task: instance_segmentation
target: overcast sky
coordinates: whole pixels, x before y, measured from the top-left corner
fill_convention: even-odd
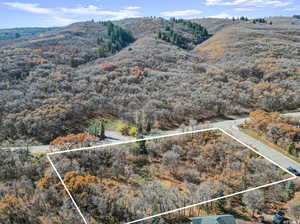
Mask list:
[[[277,16],[288,16],[296,14],[300,14],[300,0],[66,0],[20,0],[18,1],[0,0],[0,28],[25,27],[42,26],[40,27],[51,26],[63,26],[74,22],[94,19],[95,21],[102,20],[114,20],[132,17],[155,16],[159,16],[167,18],[172,17],[189,18],[210,17],[227,18],[242,16],[254,17]]]

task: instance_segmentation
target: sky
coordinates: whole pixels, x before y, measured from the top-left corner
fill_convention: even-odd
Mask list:
[[[158,16],[166,18],[174,17],[187,19],[194,18],[212,17],[221,18],[228,18],[244,16],[248,16],[249,18],[275,16],[290,16],[296,14],[300,14],[300,0],[15,0],[0,0],[0,28],[29,27],[40,27],[63,26],[80,21],[85,21],[94,19],[95,21],[110,20],[117,20],[127,18],[151,16]]]

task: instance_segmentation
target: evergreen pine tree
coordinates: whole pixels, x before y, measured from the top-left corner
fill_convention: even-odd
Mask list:
[[[100,137],[101,139],[105,139],[106,135],[105,137],[105,122],[103,119],[100,124]]]
[[[143,126],[141,122],[139,121],[137,126],[138,126],[137,130],[138,134],[142,134],[143,132]]]
[[[96,51],[97,57],[100,58],[105,57],[105,49],[102,47],[98,47]]]
[[[78,63],[76,59],[75,60],[74,56],[71,56],[70,61],[70,66],[73,68],[78,67]]]
[[[114,27],[113,23],[109,21],[110,22],[107,22],[108,27],[107,28],[107,32],[109,36],[111,36],[113,32],[114,28]]]
[[[295,187],[294,182],[290,180],[290,181],[287,182],[285,188],[286,193],[287,197],[287,200],[291,200],[294,196],[295,192]]]
[[[138,146],[139,154],[148,154],[148,152],[146,146],[146,141],[144,140],[139,141],[137,142]],[[141,134],[140,133],[137,137],[137,139],[142,139],[145,137]]]
[[[152,122],[149,120],[147,120],[146,131],[148,133],[150,133],[152,128]]]
[[[113,47],[112,42],[111,40],[107,45],[107,49],[110,53],[111,52],[113,51]]]
[[[289,143],[288,149],[288,153],[292,155],[294,151],[295,147],[295,146],[292,142],[290,145]]]
[[[160,30],[158,33],[158,38],[161,39],[162,39],[162,34]]]
[[[101,41],[99,37],[98,36],[96,43],[97,41],[97,45],[100,45],[101,43]]]

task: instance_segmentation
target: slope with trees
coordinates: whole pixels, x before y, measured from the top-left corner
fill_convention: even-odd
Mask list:
[[[299,159],[300,153],[300,118],[294,118],[285,116],[281,116],[280,114],[275,112],[273,113],[268,113],[262,110],[257,110],[250,113],[250,120],[242,124],[242,128],[248,129],[252,130],[264,139],[278,146],[291,155]]]
[[[183,37],[192,40],[196,30],[187,26],[198,27],[191,22],[174,22],[160,18],[136,18],[113,22],[124,35],[126,40],[130,33],[136,40],[128,46],[129,42],[121,39],[123,49],[113,54],[107,50],[113,37],[108,34],[107,26],[114,26],[90,22],[73,24],[59,31],[52,31],[43,38],[15,41],[11,47],[5,46],[0,49],[3,56],[0,60],[0,103],[1,107],[0,116],[1,136],[2,140],[10,141],[29,138],[44,143],[48,143],[57,137],[81,132],[86,129],[92,119],[103,119],[122,120],[130,126],[136,126],[136,112],[144,112],[146,120],[151,120],[157,128],[165,129],[177,127],[183,123],[187,123],[192,119],[202,121],[213,118],[235,115],[245,115],[257,108],[273,111],[289,110],[299,108],[300,104],[299,79],[299,65],[298,24],[290,25],[298,19],[288,18],[271,18],[274,25],[264,24],[255,24],[246,21],[232,22],[232,20],[203,20],[205,29],[211,30],[224,23],[225,28],[219,28],[215,35],[199,45],[192,51],[183,49],[157,38],[158,33],[169,27]]]
[[[285,221],[291,223],[295,223],[299,222],[299,211],[300,182],[298,180],[293,182],[290,181],[261,189],[250,191],[241,195],[234,196],[219,200],[214,201],[209,203],[185,209],[169,214],[165,215],[160,218],[155,219],[155,218],[149,220],[150,222],[155,223],[159,221],[163,223],[170,223],[190,224],[189,217],[207,216],[224,215],[222,214],[232,215],[238,224],[250,224],[254,223],[258,224],[267,223],[272,223],[276,212],[282,212]],[[287,187],[292,184],[294,186],[292,190]],[[288,196],[290,191],[292,193],[292,197]]]
[[[289,175],[253,152],[219,131],[209,131],[201,133],[188,134],[151,140],[140,140],[135,143],[130,143],[102,148],[56,154],[50,156],[78,204],[84,214],[90,222],[106,223],[108,219],[113,223],[123,223],[131,221],[204,201],[281,180]],[[253,204],[253,210],[256,211],[263,201]],[[244,200],[255,201],[251,195]],[[222,207],[222,202],[218,205]],[[104,212],[101,208],[105,208]]]

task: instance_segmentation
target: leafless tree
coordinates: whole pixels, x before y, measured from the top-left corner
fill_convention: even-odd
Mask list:
[[[261,211],[264,207],[264,195],[262,191],[258,190],[254,190],[249,192],[248,192],[244,194],[242,200],[243,202],[251,213],[252,213],[252,216],[254,216],[256,212]]]
[[[297,224],[299,224],[300,222],[300,201],[295,201],[291,203],[288,208],[288,212],[290,216],[294,218]]]

